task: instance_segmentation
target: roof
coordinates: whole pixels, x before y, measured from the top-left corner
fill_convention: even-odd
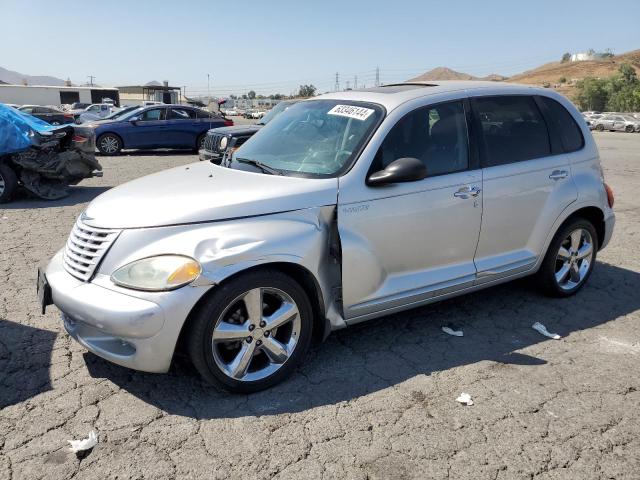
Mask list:
[[[469,92],[490,89],[497,92],[531,93],[531,89],[546,93],[549,89],[545,89],[522,85],[490,81],[463,81],[455,80],[449,81],[409,82],[405,83],[385,85],[369,89],[353,90],[325,94],[314,98],[321,99],[329,99],[363,101],[380,104],[390,111],[404,103],[417,98],[465,90]]]

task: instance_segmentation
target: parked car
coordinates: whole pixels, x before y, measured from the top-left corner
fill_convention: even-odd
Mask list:
[[[606,130],[613,131],[619,131],[632,132],[640,130],[640,123],[636,119],[619,114],[607,114],[609,115],[604,115],[597,119],[592,121],[592,128],[598,131],[602,131]]]
[[[255,119],[261,119],[266,113],[267,112],[260,110],[255,111],[251,112],[250,118]]]
[[[82,111],[74,111],[73,113],[76,123],[86,123],[90,121],[94,121],[108,117],[120,109],[109,103],[101,103],[99,104],[92,104]]]
[[[210,128],[233,125],[232,121],[198,108],[180,105],[166,105],[161,106],[143,107],[111,120],[99,121],[87,124],[95,130],[98,150],[105,155],[116,155],[123,149],[189,148],[198,149],[202,147],[207,132]]]
[[[0,103],[0,203],[9,202],[20,189],[34,196],[48,200],[60,199],[67,195],[69,185],[75,185],[83,179],[101,175],[101,167],[95,158],[95,138],[92,131],[79,126],[69,125],[52,125],[31,115],[26,114]]]
[[[296,102],[298,100],[290,100],[280,102],[263,117],[260,121],[255,124],[249,125],[239,125],[228,127],[222,127],[209,130],[205,139],[203,147],[199,152],[199,158],[203,161],[211,161],[219,165],[222,163],[223,158],[231,152],[238,148],[265,125]]]
[[[55,108],[46,106],[30,105],[24,105],[18,108],[22,113],[31,115],[52,125],[62,125],[72,123],[74,122],[74,117],[71,113],[64,112]]]
[[[111,189],[92,201],[76,222],[66,247],[56,254],[38,278],[41,305],[55,304],[61,311],[65,329],[86,348],[111,362],[144,371],[165,372],[169,367],[179,338],[203,379],[235,392],[252,392],[272,386],[292,374],[303,359],[313,338],[322,339],[332,330],[534,274],[540,287],[553,296],[567,297],[581,290],[592,273],[598,251],[608,244],[614,228],[613,194],[603,180],[596,144],[574,105],[553,90],[490,82],[430,82],[426,84],[391,85],[363,91],[336,92],[297,103],[271,121],[234,153],[227,168],[204,161],[168,170]],[[484,117],[501,126],[496,130],[482,127]]]
[[[70,105],[69,111],[82,111],[84,110],[92,104],[89,103],[75,102]]]

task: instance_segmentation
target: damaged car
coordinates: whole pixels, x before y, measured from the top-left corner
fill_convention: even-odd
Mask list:
[[[274,385],[293,373],[303,360],[313,339],[322,341],[331,331],[381,316],[392,322],[390,314],[530,275],[550,296],[567,297],[578,292],[590,278],[598,251],[607,245],[614,229],[613,194],[604,181],[596,144],[577,110],[567,99],[548,89],[494,83],[465,81],[402,84],[328,94],[298,102],[267,124],[231,155],[225,167],[209,162],[198,162],[150,175],[112,189],[93,200],[77,220],[65,245],[38,275],[37,289],[42,308],[55,303],[68,333],[88,350],[116,364],[148,372],[167,372],[177,348],[187,352],[203,379],[234,392],[253,392]]]
[[[55,200],[67,196],[69,192],[68,187],[93,176],[101,176],[101,167],[95,157],[95,136],[92,129],[73,125],[53,126],[37,118],[22,113],[5,105],[0,104],[0,203],[9,202],[20,188],[37,197],[48,200]]]

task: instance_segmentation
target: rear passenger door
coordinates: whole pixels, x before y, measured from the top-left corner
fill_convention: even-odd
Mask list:
[[[478,275],[476,283],[484,283],[531,269],[543,252],[545,241],[555,221],[563,210],[577,198],[577,190],[571,178],[568,160],[559,142],[557,134],[547,122],[541,110],[546,108],[535,96],[521,95],[475,97],[471,101],[477,128],[480,132],[480,153],[483,181],[483,217],[475,259]]]
[[[167,134],[168,140],[173,147],[194,147],[196,142],[196,133],[198,121],[194,110],[188,108],[174,107],[168,108],[167,129]]]

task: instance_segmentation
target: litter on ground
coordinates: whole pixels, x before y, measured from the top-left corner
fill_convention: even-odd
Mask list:
[[[561,339],[560,335],[556,333],[550,333],[544,325],[539,322],[535,322],[532,326],[533,329],[537,331],[541,334],[547,337],[557,340]]]
[[[441,327],[441,328],[443,332],[453,336],[461,337],[464,335],[462,329],[452,324],[448,324],[448,325]]]
[[[92,430],[89,434],[88,438],[80,440],[67,440],[70,445],[70,451],[74,453],[91,449],[96,445],[98,441],[96,432]]]
[[[466,393],[461,393],[459,397],[455,399],[457,400],[456,401],[464,405],[471,406],[474,404],[470,394]]]

